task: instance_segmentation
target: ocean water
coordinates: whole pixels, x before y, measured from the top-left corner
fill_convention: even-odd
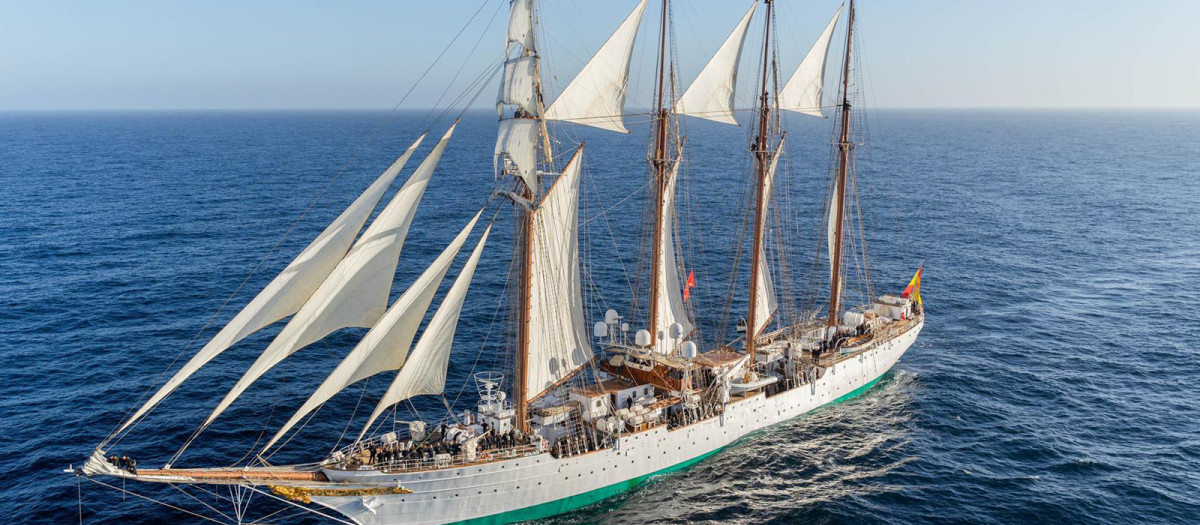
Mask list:
[[[869,139],[857,166],[875,292],[898,292],[922,262],[928,321],[920,339],[883,382],[860,397],[755,434],[689,470],[655,479],[636,491],[550,521],[554,523],[784,523],[1027,522],[1200,523],[1200,349],[1196,310],[1200,297],[1200,112],[879,110],[868,113]],[[158,378],[190,355],[189,340],[201,345],[375,177],[430,119],[426,112],[362,112],[0,113],[0,356],[7,374],[0,386],[0,521],[7,523],[160,523],[198,519],[60,472],[81,462]],[[511,215],[490,198],[494,112],[467,112],[422,204],[400,261],[393,298],[485,203],[498,222],[464,310],[448,382],[448,400],[460,410],[474,403],[470,372],[505,367],[504,316],[498,313],[511,249]],[[647,125],[637,121],[627,136],[564,128],[557,153],[569,154],[577,140],[587,140],[582,212],[590,323],[608,306],[629,313],[640,247]],[[746,130],[688,122],[688,161],[680,191],[686,266],[696,271],[695,306],[704,342],[719,340],[722,316],[749,186]],[[270,372],[189,448],[178,466],[234,464],[282,422],[363,332],[345,329],[301,351]],[[830,124],[810,119],[788,122],[790,153],[780,183],[790,271],[782,280],[801,309],[820,300],[819,235],[829,156]],[[155,467],[171,455],[276,331],[277,325],[243,342],[202,370],[114,449]],[[352,387],[325,406],[274,462],[319,459],[347,430],[355,434],[388,378]],[[170,487],[130,485],[129,490],[221,518]],[[287,523],[321,523],[260,498],[254,512]],[[420,399],[414,409],[436,416],[442,400]],[[445,131],[445,119],[433,122],[431,139]]]

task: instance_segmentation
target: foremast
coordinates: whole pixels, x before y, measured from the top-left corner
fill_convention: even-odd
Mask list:
[[[838,164],[833,205],[835,209],[831,212],[832,229],[831,255],[829,311],[827,317],[827,332],[831,335],[838,328],[841,290],[841,272],[845,215],[847,176],[852,146],[850,139],[851,113],[851,105],[849,101],[849,88],[852,53],[852,41],[855,16],[854,0],[850,0],[842,79],[841,124],[838,148]]]
[[[509,102],[517,102],[511,118],[524,120],[533,124],[536,139],[522,145],[522,149],[541,147],[544,164],[549,172],[554,171],[551,143],[544,115],[545,109],[536,40],[536,22],[532,0],[513,0],[511,4],[508,37],[506,44],[506,68],[498,108]],[[514,396],[515,428],[528,433],[528,364],[531,339],[532,268],[534,227],[534,208],[542,195],[540,175],[535,162],[528,166],[521,166],[515,162],[516,173],[521,181],[514,193],[521,198],[512,200],[517,203],[517,245],[515,255],[519,277],[517,300],[518,319],[513,391]],[[516,85],[523,81],[529,82],[532,89],[532,103],[524,103],[520,100],[505,100],[504,94],[520,90]],[[510,65],[521,61],[529,61],[530,78],[524,79],[509,76]],[[504,119],[501,113],[501,135],[504,135]],[[514,49],[519,52],[512,58]]]

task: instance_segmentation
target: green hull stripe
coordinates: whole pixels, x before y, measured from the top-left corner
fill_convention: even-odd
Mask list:
[[[649,478],[685,469],[712,456],[726,447],[721,447],[701,455],[655,472],[570,497],[516,510],[464,521],[457,523],[474,525],[487,524],[502,524],[542,519],[585,507],[638,487]],[[858,396],[878,383],[884,377],[881,375],[864,385],[836,399],[831,403],[840,403]]]
[[[634,478],[598,489],[561,499],[525,508],[470,520],[457,522],[463,524],[502,524],[540,519],[564,513],[600,502],[613,496],[635,488],[651,477],[682,470],[708,458],[722,449],[716,449],[699,456],[649,474]]]
[[[864,385],[836,399],[832,403],[834,404],[844,402],[856,397],[868,390],[880,381],[886,373],[882,374]]]

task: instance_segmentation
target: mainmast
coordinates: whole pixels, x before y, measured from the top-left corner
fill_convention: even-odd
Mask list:
[[[759,277],[759,267],[761,263],[765,215],[765,194],[769,157],[769,132],[770,109],[768,97],[768,74],[770,70],[770,29],[773,6],[773,0],[764,0],[767,7],[765,20],[759,117],[758,132],[753,149],[756,159],[757,168],[756,203],[753,240],[751,254],[749,293],[749,303],[746,330],[746,352],[749,357],[749,365],[753,367],[757,332],[757,316]]]
[[[668,163],[667,154],[667,143],[670,119],[670,113],[665,104],[664,93],[666,70],[666,52],[668,33],[668,14],[669,0],[662,0],[662,22],[660,32],[660,41],[655,120],[656,128],[653,157],[650,159],[653,171],[655,194],[654,203],[653,252],[651,269],[648,330],[655,345],[659,344],[658,330],[668,327],[658,327],[659,299],[661,293],[659,276],[662,271],[662,247],[664,224],[666,219],[663,199],[668,185],[667,172]]]
[[[834,221],[831,264],[829,312],[827,318],[827,327],[834,330],[838,325],[838,319],[841,288],[841,262],[843,247],[843,231],[848,164],[852,144],[850,140],[851,106],[848,92],[850,77],[853,26],[855,17],[854,0],[850,0],[842,83],[842,95],[843,93],[840,137],[838,147],[838,169],[835,187],[836,194],[835,199],[836,211],[830,219]]]

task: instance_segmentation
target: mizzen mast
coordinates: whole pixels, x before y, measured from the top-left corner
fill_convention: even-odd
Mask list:
[[[834,221],[832,229],[833,233],[831,263],[829,311],[827,318],[827,327],[836,330],[840,305],[841,285],[841,271],[843,244],[843,229],[845,218],[845,205],[848,165],[852,144],[850,140],[851,108],[848,90],[849,86],[852,48],[852,39],[855,15],[854,0],[850,0],[842,81],[841,128],[838,146],[838,169],[835,190],[834,204],[836,208],[829,219]]]
[[[765,314],[757,311],[759,288],[759,268],[762,263],[762,252],[764,231],[766,190],[770,152],[769,147],[769,133],[770,107],[768,97],[768,76],[770,69],[770,29],[773,7],[773,0],[764,0],[767,8],[764,24],[763,61],[761,84],[758,133],[752,149],[756,159],[756,204],[750,268],[749,301],[746,329],[746,352],[749,357],[749,371],[754,363],[755,346],[758,329],[758,315]]]

